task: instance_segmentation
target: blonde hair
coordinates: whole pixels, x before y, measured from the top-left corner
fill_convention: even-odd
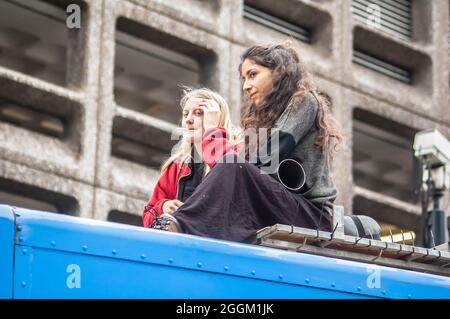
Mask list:
[[[236,139],[235,130],[231,122],[229,107],[224,98],[219,94],[211,89],[205,88],[193,89],[195,88],[184,87],[182,97],[180,101],[180,108],[183,110],[187,102],[190,98],[199,98],[216,101],[220,108],[220,116],[218,126],[226,128],[229,133],[231,143]],[[193,149],[193,145],[191,141],[186,139],[183,136],[179,149],[162,164],[161,171],[163,171],[176,161],[180,161],[180,165],[191,158],[191,153]],[[205,165],[205,176],[209,171],[210,169],[208,165]]]

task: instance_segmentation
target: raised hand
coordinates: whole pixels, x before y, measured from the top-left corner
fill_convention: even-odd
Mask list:
[[[203,127],[204,131],[205,131],[211,128],[217,127],[219,126],[220,116],[220,107],[218,103],[216,101],[203,99],[201,103],[199,103],[199,106],[203,108],[204,112],[203,123]]]

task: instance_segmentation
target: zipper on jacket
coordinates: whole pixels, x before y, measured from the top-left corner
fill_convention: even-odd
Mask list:
[[[192,173],[192,168],[191,170],[189,166],[187,167],[190,169],[190,173],[186,175],[181,176],[178,178],[177,185],[177,190],[176,199],[181,201],[180,197],[179,199],[180,187],[180,183],[182,179],[187,177],[191,175]],[[180,169],[181,171],[181,168]]]

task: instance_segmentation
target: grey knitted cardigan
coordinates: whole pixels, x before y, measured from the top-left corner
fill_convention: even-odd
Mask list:
[[[293,158],[300,162],[304,169],[306,174],[306,184],[302,191],[302,195],[324,211],[330,214],[332,213],[332,204],[337,195],[337,190],[334,185],[332,178],[328,161],[328,156],[326,148],[322,154],[318,146],[314,145],[319,133],[319,129],[316,124],[316,119],[318,112],[319,103],[313,92],[308,92],[303,98],[300,105],[294,105],[291,101],[279,118],[272,130],[266,146],[266,151],[259,151],[258,156],[254,155],[250,157],[250,161],[254,163],[262,169],[271,165],[273,157],[279,155],[279,162],[286,158]],[[270,142],[278,135],[279,141],[278,145]],[[269,152],[267,153],[267,147],[269,148]],[[266,156],[259,154],[266,154]]]

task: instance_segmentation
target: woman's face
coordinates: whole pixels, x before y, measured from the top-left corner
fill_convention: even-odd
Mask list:
[[[254,103],[256,106],[260,106],[264,101],[267,95],[271,92],[273,81],[272,70],[268,68],[258,64],[249,59],[245,59],[241,67],[241,75],[244,82],[243,85],[243,89],[244,91]]]
[[[182,116],[182,126],[185,130],[185,137],[193,143],[197,140],[201,140],[203,133],[203,123],[204,111],[203,107],[199,106],[203,99],[193,97],[188,99],[183,109]]]

